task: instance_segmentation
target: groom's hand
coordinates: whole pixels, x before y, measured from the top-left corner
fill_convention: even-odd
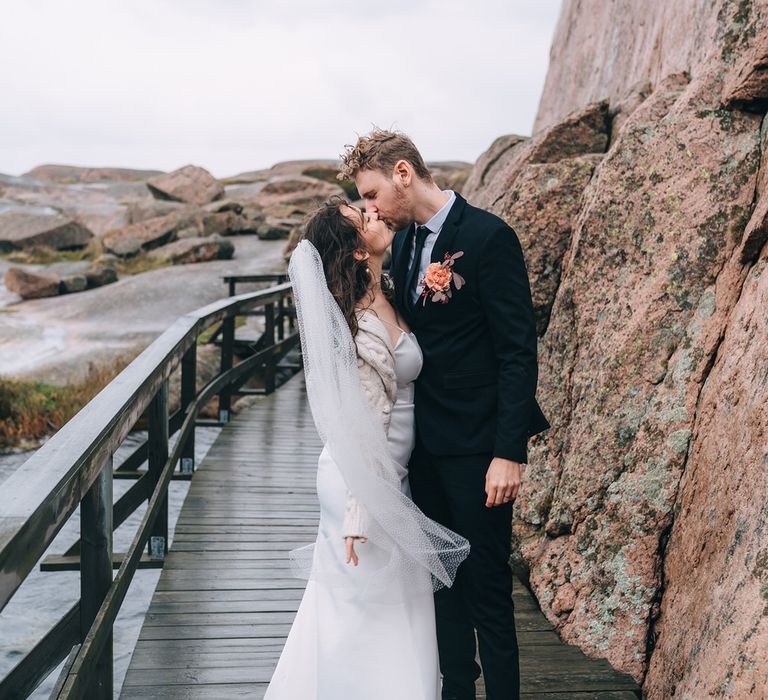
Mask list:
[[[487,496],[486,507],[499,506],[514,500],[518,492],[520,484],[520,463],[514,461],[496,457],[492,461],[487,472],[485,488]]]

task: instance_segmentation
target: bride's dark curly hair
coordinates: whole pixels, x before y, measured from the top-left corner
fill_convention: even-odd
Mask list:
[[[353,253],[357,250],[366,250],[367,246],[358,229],[351,220],[342,213],[342,207],[352,205],[342,196],[334,196],[319,208],[311,217],[306,226],[303,238],[311,242],[318,251],[322,262],[329,290],[344,314],[353,336],[357,335],[358,327],[355,309],[364,298],[368,297],[369,301],[373,301],[373,294],[369,289],[371,279],[366,260],[357,260]],[[382,291],[391,302],[394,296],[391,284],[387,275],[382,275]],[[360,226],[364,226],[364,217],[360,211]]]

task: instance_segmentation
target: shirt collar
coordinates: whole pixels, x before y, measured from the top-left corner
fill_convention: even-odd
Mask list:
[[[438,233],[441,229],[456,198],[455,192],[451,190],[445,190],[444,192],[451,194],[448,200],[439,211],[435,213],[431,219],[423,225],[433,233]]]

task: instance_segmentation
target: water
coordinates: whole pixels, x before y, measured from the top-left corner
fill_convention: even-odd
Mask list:
[[[36,569],[28,577],[0,615],[0,678],[4,677],[12,668],[79,598],[79,572],[42,572]],[[114,626],[115,698],[118,696],[146,612],[160,575],[160,570],[137,570]],[[75,511],[44,555],[63,553],[79,536],[79,514]],[[145,505],[138,510],[114,533],[114,552],[126,552],[145,511]],[[172,481],[169,490],[169,539],[173,540],[173,530],[189,486],[189,481]],[[0,455],[0,486],[31,455],[32,451],[18,451]],[[199,465],[220,432],[220,428],[197,428],[195,440],[196,462]],[[116,465],[146,438],[146,433],[137,432],[129,436],[115,455]],[[60,666],[28,697],[36,699],[48,698],[59,674]],[[115,501],[133,484],[133,480],[114,480],[114,495]]]

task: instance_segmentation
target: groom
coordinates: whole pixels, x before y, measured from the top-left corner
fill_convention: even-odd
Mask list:
[[[403,134],[375,129],[342,156],[341,176],[354,180],[367,210],[398,231],[393,241],[391,268],[398,310],[409,323],[423,350],[424,366],[415,386],[416,446],[408,467],[413,499],[426,515],[467,538],[472,546],[468,559],[461,565],[454,585],[435,594],[438,642],[443,683],[442,699],[470,700],[475,698],[477,635],[488,700],[513,700],[519,697],[519,667],[510,564],[512,504],[520,486],[520,465],[527,461],[527,439],[550,426],[534,398],[537,381],[537,338],[528,277],[520,244],[514,230],[497,216],[472,206],[456,192],[439,190],[412,141]]]

